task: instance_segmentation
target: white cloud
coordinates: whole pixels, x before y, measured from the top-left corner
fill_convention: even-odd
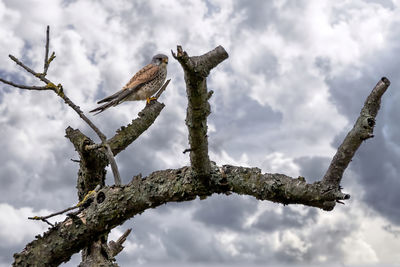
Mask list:
[[[16,246],[17,245],[22,246],[24,242],[28,241],[38,234],[44,232],[47,228],[46,224],[41,222],[37,221],[28,220],[28,217],[32,217],[38,214],[51,214],[46,210],[41,210],[35,213],[31,207],[16,208],[6,203],[0,203],[0,214],[3,214],[0,217],[0,239],[3,241],[0,243],[0,247]]]
[[[287,156],[282,153],[277,152],[264,156],[264,160],[262,164],[263,170],[264,171],[270,173],[283,173],[290,176],[295,177],[299,176],[299,169],[297,165],[293,162],[293,158]]]

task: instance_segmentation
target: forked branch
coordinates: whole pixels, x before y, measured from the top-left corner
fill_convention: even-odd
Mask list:
[[[50,90],[54,91],[57,95],[63,99],[65,103],[69,105],[93,130],[97,134],[105,148],[105,152],[107,156],[113,172],[115,184],[120,186],[121,180],[117,165],[110,147],[106,142],[106,137],[92,121],[81,111],[79,106],[75,105],[65,94],[63,88],[61,84],[56,85],[51,81],[45,77],[47,74],[48,69],[51,62],[55,57],[54,51],[50,57],[48,57],[49,49],[49,38],[50,40],[49,32],[50,30],[48,25],[46,32],[45,60],[44,66],[43,73],[39,73],[34,71],[12,55],[8,55],[15,63],[23,68],[28,72],[42,81],[46,85],[42,87],[34,86],[18,85],[6,80],[0,78],[1,83],[2,82],[21,89],[36,90]]]

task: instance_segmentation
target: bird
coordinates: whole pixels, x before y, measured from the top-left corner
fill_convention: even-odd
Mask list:
[[[159,90],[164,83],[167,75],[168,56],[162,54],[158,54],[153,56],[151,62],[145,66],[135,74],[123,88],[115,93],[97,102],[97,104],[106,103],[90,111],[91,112],[97,112],[96,115],[102,112],[110,107],[115,106],[125,101],[146,100],[148,104],[152,100],[157,99],[151,96],[153,95]]]

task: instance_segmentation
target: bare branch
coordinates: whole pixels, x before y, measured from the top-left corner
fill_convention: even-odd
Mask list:
[[[1,78],[0,77],[0,81],[4,83],[12,86],[15,87],[22,89],[33,90],[53,90],[45,86],[29,86],[16,84],[12,82],[5,80]]]
[[[348,133],[343,142],[339,147],[323,179],[323,182],[329,184],[334,187],[338,187],[342,178],[344,172],[354,155],[356,151],[363,141],[372,137],[373,137],[373,131],[375,124],[375,119],[379,109],[382,95],[390,85],[390,81],[384,76],[377,84],[366,100],[359,116],[352,130]]]
[[[48,222],[47,219],[64,213],[71,210],[76,209],[79,207],[77,206],[72,206],[74,207],[70,207],[58,212],[56,212],[46,216],[40,216],[28,217],[28,219],[33,220],[41,220],[51,225],[51,226],[55,226],[54,225]]]
[[[16,64],[20,66],[28,72],[32,74],[34,76],[38,78],[44,82],[46,84],[50,84],[51,82],[42,75],[41,74],[34,71],[30,68],[17,59],[15,56],[11,55],[8,56],[16,63]]]
[[[50,28],[48,24],[46,31],[46,38],[45,53],[44,64],[44,68],[43,75],[46,76],[49,65],[48,55],[49,53],[49,34]]]
[[[116,241],[110,241],[108,245],[109,249],[111,253],[112,257],[114,257],[122,251],[124,247],[123,248],[123,243],[125,242],[127,237],[131,232],[132,229],[131,228],[127,230],[126,230],[122,236]]]
[[[171,80],[172,79],[168,79],[164,84],[159,90],[155,96],[156,100],[158,100],[158,99],[165,90]]]
[[[146,105],[144,109],[138,113],[138,117],[129,124],[120,128],[114,136],[107,141],[110,146],[112,150],[114,155],[116,155],[122,151],[141,135],[145,131],[153,124],[155,120],[158,116],[165,105],[156,101],[152,101],[150,104]]]
[[[55,57],[55,52],[52,52],[50,58],[48,57],[49,53],[49,48],[50,34],[50,28],[51,27],[47,26],[46,35],[45,56],[44,63],[44,69],[42,75],[44,78],[47,74],[47,73],[50,63],[54,60],[56,56]]]
[[[210,162],[208,154],[207,125],[207,116],[211,113],[208,101],[212,93],[208,92],[207,88],[206,79],[211,70],[228,57],[227,53],[221,45],[213,50],[201,56],[189,57],[187,53],[183,50],[181,46],[177,46],[177,54],[171,51],[173,56],[181,65],[184,71],[188,101],[186,123],[189,133],[190,155],[191,165],[197,177],[205,181],[210,173]]]
[[[106,143],[105,144],[106,148],[106,152],[108,159],[110,163],[114,178],[114,182],[117,186],[121,185],[121,180],[117,165],[111,149],[110,144]]]
[[[114,155],[116,155],[127,147],[152,125],[165,105],[156,101],[151,101],[150,103],[146,104],[145,108],[137,114],[140,117],[134,120],[127,126],[124,126],[117,130],[117,134],[107,141],[107,144],[109,144]],[[155,98],[158,99],[164,91],[168,85],[171,79],[168,79],[156,94]]]
[[[46,38],[46,49],[45,54],[44,73],[38,73],[33,70],[24,64],[12,55],[8,55],[14,62],[39,79],[47,85],[45,87],[25,86],[18,86],[2,79],[0,81],[11,85],[19,88],[33,90],[53,90],[57,95],[63,99],[65,103],[69,105],[95,132],[101,140],[102,144],[106,144],[106,136],[100,131],[98,127],[94,125],[89,118],[84,115],[79,106],[75,105],[65,94],[63,88],[61,84],[56,85],[45,77],[50,63],[55,57],[54,52],[52,54],[50,58],[48,58],[49,44],[49,33],[50,29],[47,25]],[[119,185],[121,184],[121,180],[117,165],[115,161],[114,156],[110,149],[106,149],[105,152],[107,156],[111,166],[112,170],[114,176],[115,184]]]
[[[303,177],[292,178],[282,174],[262,174],[259,168],[248,168],[225,165],[221,167],[213,165],[210,178],[211,186],[205,187],[203,183],[193,175],[191,168],[185,167],[179,169],[154,172],[144,179],[135,179],[125,187],[104,187],[99,191],[91,204],[72,218],[67,219],[50,230],[41,237],[28,244],[22,252],[14,254],[15,262],[34,263],[37,259],[44,264],[59,264],[69,259],[72,254],[77,252],[102,235],[137,214],[141,213],[147,209],[156,207],[168,202],[187,201],[192,200],[199,196],[203,198],[214,193],[223,193],[228,195],[234,193],[250,195],[262,200],[266,200],[286,204],[302,204],[328,210],[332,210],[337,200],[344,200],[350,198],[338,189],[332,190],[322,183],[318,182],[308,185]]]
[[[96,195],[96,193],[100,190],[101,186],[99,185],[97,185],[95,189],[91,191],[89,191],[85,197],[76,205],[65,209],[61,211],[53,213],[49,215],[45,216],[40,216],[28,217],[28,219],[35,220],[41,220],[51,225],[51,226],[55,226],[50,223],[46,220],[48,219],[55,216],[62,214],[68,211],[76,209],[84,206],[88,203],[92,203],[91,202]]]

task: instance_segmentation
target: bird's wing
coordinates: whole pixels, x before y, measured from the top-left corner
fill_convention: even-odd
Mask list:
[[[97,104],[102,104],[100,103],[108,102],[114,99],[123,91],[125,90],[120,90],[118,91],[112,95],[105,98],[97,102]]]
[[[118,105],[118,104],[135,91],[136,91],[141,87],[143,86],[143,82],[142,84],[136,85],[135,87],[127,89],[122,89],[116,93],[98,102],[99,103],[108,102],[99,107],[96,108],[88,112],[99,112],[94,115],[96,115],[102,112],[110,107]]]
[[[159,71],[159,66],[152,64],[148,64],[135,74],[126,85],[122,88],[123,90],[137,86],[137,85],[146,83],[154,79]]]
[[[132,89],[134,90],[129,90],[130,93],[136,92],[143,84],[154,79],[159,71],[159,67],[155,65],[151,64],[148,64],[136,73],[124,87],[120,90],[112,95],[105,98],[97,102],[97,104],[99,104],[111,101],[117,98],[119,98],[118,103],[124,98],[128,96],[128,94],[123,94],[123,98],[120,98],[121,93],[127,89]]]

